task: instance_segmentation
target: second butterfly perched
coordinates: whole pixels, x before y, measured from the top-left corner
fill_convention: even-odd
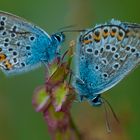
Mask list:
[[[13,74],[24,73],[22,72],[28,71],[37,67],[43,62],[44,63],[50,63],[54,58],[58,56],[59,51],[60,47],[60,44],[64,41],[65,37],[63,33],[57,33],[50,36],[43,30],[21,18],[11,14],[3,12],[0,12],[0,68],[6,75]]]
[[[81,33],[78,39],[77,45],[76,58],[76,76],[74,84],[75,87],[81,100],[83,100],[83,98],[87,99],[92,105],[96,106],[101,104],[102,102],[100,95],[104,92],[116,85],[118,83],[130,72],[140,63],[140,26],[139,24],[127,23],[118,21],[113,19],[109,22],[104,24],[98,25]]]

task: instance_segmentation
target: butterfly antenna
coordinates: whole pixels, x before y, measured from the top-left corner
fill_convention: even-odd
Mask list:
[[[65,32],[85,32],[87,30],[83,29],[73,29],[69,30],[65,30],[61,31],[62,33]]]
[[[114,117],[117,122],[117,123],[121,123],[120,122],[116,114],[111,105],[105,98],[101,97],[104,101],[106,104],[107,102],[107,104],[111,110],[112,113]]]
[[[68,25],[70,26],[66,26],[59,29],[58,30],[55,34],[58,33],[71,32],[83,32],[87,30],[85,29],[74,29],[74,27],[78,26],[76,25]]]
[[[70,25],[59,28],[58,31],[61,32],[61,31],[67,29],[74,28],[78,25],[74,24],[72,25]]]
[[[105,100],[102,100],[103,106],[104,107],[105,119],[107,131],[109,133],[111,133],[111,129],[110,124],[108,113],[105,102]]]

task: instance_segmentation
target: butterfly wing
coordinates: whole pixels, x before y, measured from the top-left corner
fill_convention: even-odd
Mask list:
[[[103,25],[99,25],[92,29],[90,29],[80,35],[79,40],[78,38],[77,54],[76,58],[77,62],[77,68],[76,72],[77,76],[80,80],[76,80],[75,85],[78,90],[82,95],[89,96],[91,96],[87,98],[92,98],[98,94],[100,94],[109,89],[115,85],[120,81],[131,71],[139,64],[140,60],[140,25],[136,24],[124,23],[122,23],[119,21],[112,20],[112,21]]]
[[[48,53],[47,48],[51,48],[51,39],[49,35],[41,29],[38,27],[32,24],[21,18],[4,12],[0,12],[0,69],[6,74],[15,74],[24,72],[32,69],[38,67],[41,63],[41,61],[45,61],[49,62],[51,59]]]

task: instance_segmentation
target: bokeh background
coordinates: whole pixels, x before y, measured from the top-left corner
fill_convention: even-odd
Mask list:
[[[0,0],[0,10],[1,10],[13,13],[29,20],[46,30],[50,34],[56,32],[60,28],[69,25],[77,25],[77,28],[81,28],[92,27],[98,23],[103,23],[113,18],[123,21],[133,22],[140,23],[140,0],[71,0],[4,0]],[[92,107],[87,103],[82,103],[74,102],[72,109],[72,113],[74,120],[82,132],[86,134],[87,139],[100,140],[139,140],[140,138],[140,95],[140,72],[138,67],[136,70],[131,73],[131,74],[115,87],[104,94],[104,96],[110,103],[114,109],[120,121],[120,124],[117,124],[110,111],[110,120],[112,129],[112,133],[108,134],[106,130],[104,112],[103,107],[99,108]],[[32,106],[31,102],[33,93],[36,87],[40,85],[44,84],[45,78],[45,71],[43,67],[41,68],[18,76],[14,76],[7,78],[0,70],[0,140],[49,140],[50,138],[48,133],[47,126],[43,119],[42,114],[35,112]],[[72,33],[68,34],[67,43],[71,40],[76,38],[76,34]],[[63,46],[67,46],[66,44]]]

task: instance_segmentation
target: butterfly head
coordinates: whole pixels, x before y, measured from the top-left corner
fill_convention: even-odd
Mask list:
[[[90,99],[90,104],[93,106],[98,106],[102,105],[102,100],[100,95],[97,95],[96,97],[91,100]]]
[[[53,34],[51,37],[53,41],[54,42],[58,45],[62,43],[63,41],[64,43],[65,37],[65,36],[63,32],[60,32]]]

